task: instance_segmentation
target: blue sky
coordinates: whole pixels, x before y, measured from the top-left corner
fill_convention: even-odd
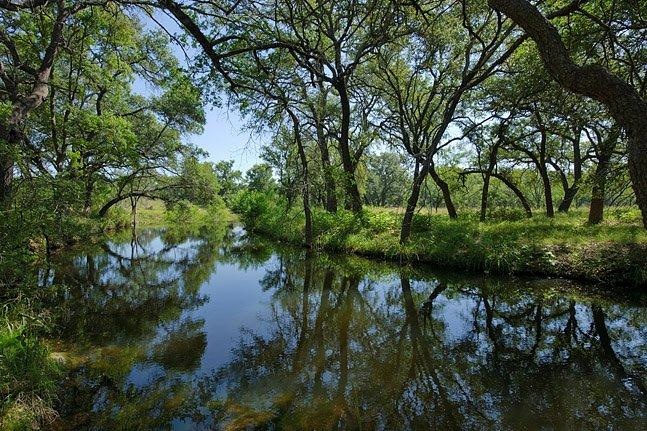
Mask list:
[[[206,122],[203,134],[189,136],[187,140],[205,150],[209,153],[207,160],[215,162],[222,160],[234,160],[235,168],[244,172],[253,165],[260,162],[259,155],[259,150],[262,144],[260,136],[252,137],[251,133],[245,129],[243,120],[235,109],[228,107],[223,99],[223,107],[205,106]],[[170,17],[158,11],[155,15],[156,21],[164,26],[169,33],[181,33],[180,27]],[[178,59],[185,67],[187,66],[183,52],[175,43],[171,42],[170,47]],[[144,15],[140,15],[146,28],[153,29],[159,29],[158,25],[153,22]],[[145,94],[150,91],[143,82],[135,82],[135,89]],[[195,50],[185,45],[184,50],[189,53]]]
[[[208,161],[233,160],[235,163],[235,168],[244,172],[253,165],[260,162],[258,155],[261,142],[258,136],[252,137],[249,131],[245,130],[244,123],[236,111],[229,111],[226,106],[213,108],[206,106],[206,123],[203,134],[189,137],[189,141],[205,150],[209,153]]]

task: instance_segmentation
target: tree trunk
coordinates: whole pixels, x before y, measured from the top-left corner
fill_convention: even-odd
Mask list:
[[[455,219],[458,217],[457,212],[452,200],[451,195],[448,184],[439,176],[435,169],[432,161],[429,167],[429,173],[432,178],[436,184],[440,189],[442,193],[444,202],[448,212],[448,214],[451,219]]]
[[[132,222],[131,220],[132,228],[135,229],[136,227],[137,221],[136,216],[137,218],[137,206],[139,198],[139,197],[135,196],[131,196],[130,198],[131,210],[131,216]]]
[[[84,195],[83,214],[88,215],[91,213],[92,197],[94,182],[93,180],[89,179],[86,181]]]
[[[118,203],[126,199],[133,197],[146,197],[152,199],[159,199],[159,197],[150,195],[146,193],[140,192],[134,192],[123,195],[119,195],[105,203],[100,209],[97,214],[100,217],[104,217],[111,208]]]
[[[528,218],[532,217],[532,210],[528,200],[518,187],[508,178],[504,175],[496,172],[492,172],[490,176],[498,179],[502,182],[516,195],[523,207],[526,214]],[[471,174],[478,173],[482,174],[485,172],[481,170],[471,170],[461,173],[464,174]]]
[[[576,182],[570,186],[565,192],[564,196],[558,207],[558,212],[567,213],[569,210],[576,195],[579,190],[579,184]]]
[[[2,186],[0,190],[0,209],[7,209],[10,205],[12,192],[12,188],[14,164],[12,157],[8,154],[3,154],[0,157],[0,176],[2,179]]]
[[[35,82],[29,94],[13,101],[12,114],[7,123],[2,125],[5,130],[0,135],[0,139],[5,141],[7,146],[5,154],[0,158],[0,175],[2,175],[2,185],[0,193],[0,208],[5,208],[10,205],[12,189],[14,160],[10,154],[20,146],[23,135],[21,129],[29,113],[39,107],[49,95],[49,83],[55,58],[63,41],[62,35],[64,26],[68,14],[63,1],[58,1],[58,8],[50,39],[41,62],[33,76]]]
[[[313,245],[313,231],[312,212],[310,207],[309,184],[309,176],[307,159],[300,132],[300,124],[297,116],[288,109],[288,112],[293,121],[294,137],[297,144],[302,170],[302,194],[305,222],[305,245],[308,249],[312,249]]]
[[[581,129],[577,128],[575,130],[576,135],[573,141],[573,164],[574,168],[573,173],[573,184],[564,190],[564,196],[558,207],[558,212],[566,213],[569,211],[573,201],[579,190],[582,176],[582,160],[580,146],[580,139]]]
[[[410,236],[413,216],[418,203],[421,187],[428,173],[428,165],[423,164],[422,169],[419,169],[419,162],[416,162],[415,172],[410,195],[408,199],[407,204],[402,223],[400,237],[400,244],[405,244],[408,240]]]
[[[592,193],[589,212],[588,222],[591,224],[599,224],[603,219],[605,192],[606,183],[610,162],[608,155],[601,155],[594,175]]]
[[[356,166],[351,154],[349,141],[351,108],[346,83],[342,77],[335,84],[335,88],[338,92],[340,98],[341,112],[341,126],[339,142],[339,147],[342,164],[344,171],[344,180],[346,192],[346,209],[350,210],[356,213],[360,212],[362,209],[361,199],[355,176],[355,170]]]
[[[323,171],[325,194],[325,207],[326,211],[333,213],[337,211],[337,202],[334,177],[333,178],[332,166],[328,146],[321,121],[318,119],[316,123],[317,143],[320,151]]]
[[[605,105],[618,123],[628,132],[628,167],[637,202],[642,213],[643,225],[647,228],[647,104],[636,89],[600,65],[590,65],[580,66],[574,63],[556,28],[547,20],[535,6],[525,0],[488,0],[488,4],[496,10],[503,13],[524,29],[537,45],[540,55],[551,77],[568,90],[594,99]]]
[[[544,194],[546,210],[546,214],[549,218],[554,216],[554,208],[553,203],[552,190],[550,180],[545,164],[539,167],[539,172],[542,182]]]
[[[629,171],[634,191],[638,205],[641,210],[643,222],[643,226],[647,229],[647,120],[645,125],[642,138],[635,136],[630,137],[629,144]]]
[[[532,217],[532,210],[530,205],[527,199],[521,190],[513,183],[509,179],[502,175],[496,175],[492,174],[497,178],[503,182],[506,186],[512,190],[519,200],[523,207],[527,217],[530,218]]]
[[[481,200],[480,219],[482,222],[486,220],[486,216],[488,204],[489,184],[490,186],[491,170],[487,170],[483,177],[483,184]]]
[[[496,167],[498,150],[500,141],[491,147],[488,158],[488,168],[483,175],[483,187],[482,191],[481,202],[480,221],[485,221],[487,212],[490,180],[495,167]]]

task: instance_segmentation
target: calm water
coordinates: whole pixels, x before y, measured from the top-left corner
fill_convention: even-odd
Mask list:
[[[154,230],[140,230],[136,239],[125,235],[106,244],[79,249],[39,273],[41,288],[56,292],[50,305],[58,330],[56,344],[76,370],[68,380],[56,429],[170,429],[175,430],[220,429],[475,430],[647,430],[647,310],[643,299],[595,299],[563,281],[504,279],[418,269],[399,270],[397,266],[350,257],[321,255],[307,259],[302,250],[280,247],[237,231],[223,231],[191,238]]]

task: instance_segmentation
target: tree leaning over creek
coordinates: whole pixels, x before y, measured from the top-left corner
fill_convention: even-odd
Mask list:
[[[628,165],[637,202],[642,212],[643,224],[647,229],[647,103],[635,88],[600,65],[580,66],[574,63],[556,28],[544,17],[538,9],[526,0],[488,0],[488,4],[494,9],[506,15],[517,24],[535,41],[543,61],[550,75],[563,87],[571,91],[594,99],[605,105],[618,123],[626,130],[629,139],[628,156]],[[576,9],[588,0],[576,0],[571,5]]]

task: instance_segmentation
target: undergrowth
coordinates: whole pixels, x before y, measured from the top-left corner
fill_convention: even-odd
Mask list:
[[[0,311],[0,430],[28,430],[45,429],[57,417],[53,407],[56,397],[58,380],[63,372],[60,364],[52,357],[48,348],[40,338],[40,334],[47,329],[48,323],[46,317],[37,315],[22,298],[17,297],[10,301],[6,301]]]
[[[315,248],[356,253],[362,255],[413,262],[420,261],[453,268],[500,273],[530,273],[616,284],[647,285],[647,232],[640,226],[640,215],[636,209],[613,209],[608,211],[604,223],[593,226],[586,224],[586,211],[576,210],[550,218],[540,214],[528,219],[514,210],[492,215],[487,222],[479,222],[477,211],[465,212],[455,221],[445,216],[419,212],[413,218],[411,238],[406,245],[400,245],[399,240],[402,211],[370,207],[357,214],[342,210],[332,214],[318,208],[313,209],[314,243]],[[288,209],[285,201],[278,196],[256,192],[245,192],[238,196],[232,207],[248,230],[266,235],[278,240],[298,244],[303,242],[305,224],[302,209],[295,207]]]

